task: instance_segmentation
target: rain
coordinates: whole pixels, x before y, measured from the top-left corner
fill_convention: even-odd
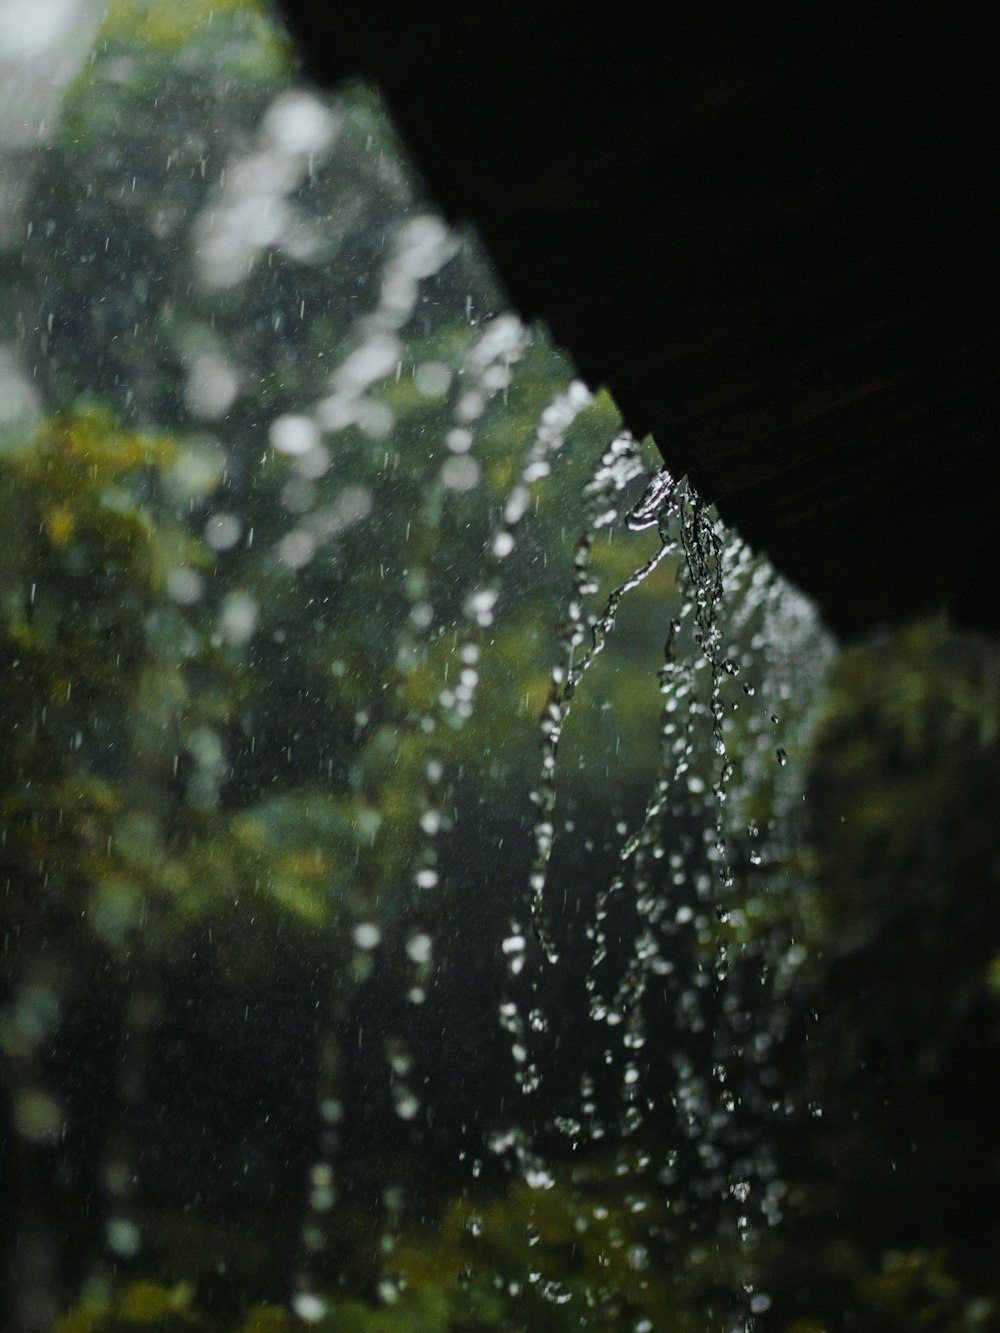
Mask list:
[[[830,1300],[892,1302],[897,1269],[926,1284],[938,1260],[901,1240],[872,1263],[842,1240],[841,1298],[792,1277],[796,1219],[836,1210],[809,1173],[823,1158],[827,1095],[842,1133],[852,1114],[819,1013],[846,984],[823,969],[862,959],[875,931],[829,831],[869,779],[853,769],[875,686],[825,629],[818,611],[623,423],[608,392],[584,382],[544,329],[516,316],[473,231],[445,224],[372,89],[322,96],[299,78],[277,18],[257,5],[51,4],[22,26],[13,0],[0,7],[0,60],[26,87],[22,120],[0,113],[0,445],[2,681],[0,1075],[4,1095],[1,1319],[26,1333],[149,1327],[240,1330],[601,1329],[647,1333],[828,1328]],[[901,736],[925,641],[969,688],[941,726],[960,745],[995,741],[996,677],[930,629],[882,669]],[[986,1329],[994,1308],[972,1280],[947,1309]],[[51,45],[52,87],[26,71]],[[856,818],[883,845],[875,813]]]

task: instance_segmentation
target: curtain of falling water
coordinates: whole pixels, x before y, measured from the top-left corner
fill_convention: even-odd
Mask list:
[[[125,994],[109,1105],[87,1110],[37,1053],[78,990],[45,960],[45,933],[19,955],[5,1038],[25,1152],[43,1157],[63,1114],[98,1118],[100,1202],[85,1225],[84,1295],[99,1304],[129,1275],[154,1274],[156,1200],[165,1190],[160,1127],[184,1118],[163,1104],[169,1035],[192,1000],[177,980],[192,958],[251,977],[267,1003],[283,931],[310,947],[311,986],[281,1018],[282,1042],[306,1034],[309,1106],[295,1109],[311,1146],[271,1188],[296,1195],[287,1296],[300,1319],[317,1322],[336,1306],[342,1210],[362,1191],[353,1158],[381,1152],[374,1288],[388,1309],[405,1298],[394,1252],[424,1211],[421,1155],[456,1195],[515,1179],[540,1196],[572,1188],[567,1155],[612,1161],[637,1215],[683,1178],[677,1211],[728,1195],[740,1235],[776,1212],[768,1166],[740,1119],[776,1097],[767,1082],[770,1030],[749,992],[768,967],[749,918],[793,839],[803,736],[825,646],[808,608],[628,435],[545,344],[505,313],[473,249],[419,204],[368,101],[324,106],[309,94],[235,83],[255,112],[231,111],[213,79],[184,106],[161,155],[159,92],[134,117],[154,145],[131,173],[128,215],[95,216],[96,238],[54,240],[20,302],[22,323],[46,332],[21,344],[18,374],[40,387],[39,419],[96,394],[118,421],[67,426],[55,442],[17,422],[15,492],[38,519],[17,559],[10,642],[32,643],[30,625],[75,624],[66,586],[80,533],[111,569],[108,514],[140,516],[154,557],[148,581],[102,611],[110,644],[128,618],[141,626],[127,683],[100,635],[80,655],[62,710],[33,718],[36,740],[18,756],[22,776],[67,764],[58,819],[80,834],[53,891],[82,898],[85,938]],[[74,215],[93,196],[96,167],[76,148],[40,179],[29,222]],[[96,520],[46,489],[55,457],[107,469]],[[571,1298],[526,1231],[521,1283],[557,1306]],[[32,1281],[66,1303],[64,1239],[50,1228]],[[22,861],[35,797],[3,807]],[[126,188],[108,146],[95,139],[106,203]],[[94,723],[103,678],[111,679],[113,758]],[[105,287],[115,300],[90,303],[80,282],[92,249]],[[195,1182],[175,1185],[184,1209],[212,1218]],[[121,48],[105,55],[109,88],[124,87]],[[481,1051],[455,1045],[467,1022]],[[215,117],[217,145],[203,141],[204,118]],[[488,1230],[470,1201],[470,1231]],[[131,275],[118,293],[112,261]]]
[[[560,791],[557,763],[561,734],[583,676],[606,646],[622,600],[648,577],[665,556],[682,551],[677,577],[679,597],[663,614],[664,652],[658,674],[661,698],[660,757],[644,809],[634,827],[619,823],[621,869],[598,894],[587,936],[594,943],[587,979],[592,1020],[608,1027],[620,1043],[621,1113],[617,1129],[626,1136],[641,1128],[644,1116],[643,1080],[647,1034],[642,1000],[651,987],[673,993],[675,1032],[689,1031],[702,1049],[703,1070],[676,1051],[680,1131],[692,1142],[701,1161],[701,1188],[733,1191],[741,1233],[752,1227],[745,1204],[753,1182],[757,1204],[769,1209],[767,1157],[739,1162],[737,1173],[719,1177],[724,1158],[715,1141],[726,1136],[743,1098],[763,1092],[746,1065],[756,1058],[763,1067],[776,1030],[761,1026],[751,1001],[729,975],[733,962],[747,962],[746,916],[733,900],[744,864],[757,869],[786,853],[797,832],[787,795],[774,801],[772,826],[763,831],[747,811],[768,767],[778,774],[789,764],[778,709],[789,695],[788,660],[813,651],[819,664],[828,650],[806,604],[716,520],[697,495],[661,469],[624,519],[633,531],[656,526],[661,546],[610,594],[600,611],[585,611],[585,598],[599,589],[588,576],[590,550],[599,527],[621,521],[623,506],[617,496],[635,475],[636,447],[625,435],[615,440],[583,492],[585,521],[573,562],[572,588],[560,622],[560,660],[552,669],[550,695],[542,715],[541,774],[533,799],[540,813],[535,826],[536,857],[530,879],[537,934],[549,963],[558,962],[558,949],[544,904]],[[632,918],[631,941],[610,992],[601,987],[609,948],[621,951],[622,939],[608,938],[609,907],[614,899],[628,901]],[[594,1114],[593,1076],[582,1071],[579,1115],[566,1123],[573,1138]],[[676,935],[683,926],[695,932],[699,951],[687,976],[678,975]],[[739,745],[733,744],[734,715],[741,710],[750,715]],[[677,1158],[677,1145],[668,1141],[662,1169],[668,1177]],[[675,831],[693,813],[696,836]],[[781,788],[790,795],[797,787],[782,772]],[[521,1040],[526,1024],[511,1024]],[[749,965],[770,966],[757,956]]]

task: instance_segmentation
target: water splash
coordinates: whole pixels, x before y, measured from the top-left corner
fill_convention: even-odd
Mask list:
[[[617,435],[601,458],[595,471],[583,489],[584,526],[573,554],[573,584],[558,637],[562,658],[551,670],[549,695],[541,720],[542,746],[541,775],[532,797],[537,809],[534,831],[536,852],[530,880],[532,917],[536,934],[550,962],[558,961],[558,951],[545,912],[544,897],[548,866],[551,859],[558,788],[557,775],[559,744],[578,686],[605,647],[624,597],[642,584],[677,546],[667,530],[676,483],[664,470],[653,478],[640,501],[628,513],[629,526],[639,530],[657,525],[660,537],[660,548],[610,594],[600,615],[586,617],[586,597],[598,589],[590,576],[591,553],[597,532],[619,520],[621,494],[644,470],[636,441],[627,433]],[[589,635],[589,647],[580,652]]]

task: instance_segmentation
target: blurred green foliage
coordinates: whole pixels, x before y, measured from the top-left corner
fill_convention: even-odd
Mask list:
[[[878,643],[844,651],[834,675],[813,754],[809,791],[812,828],[809,874],[796,898],[797,914],[790,925],[805,954],[789,1002],[796,1010],[783,1056],[783,1077],[801,1098],[801,1111],[781,1131],[790,1232],[764,1246],[766,1285],[789,1328],[972,1329],[1000,1327],[1000,1236],[994,1186],[1000,1165],[994,1131],[1000,1110],[995,1074],[1000,1013],[991,981],[1000,929],[995,811],[1000,800],[1000,759],[996,747],[1000,694],[995,644],[929,622],[911,626]]]
[[[275,170],[276,107],[292,86],[287,41],[258,5],[112,4],[90,65],[67,96],[55,141],[40,151],[27,240],[2,274],[42,406],[34,420],[4,423],[0,437],[0,899],[5,1303],[14,1310],[33,1236],[49,1237],[58,1333],[155,1328],[275,1333],[308,1320],[337,1333],[618,1330],[974,1330],[1000,1327],[995,1069],[1000,938],[996,904],[1000,686],[995,647],[926,623],[840,654],[809,749],[820,649],[738,547],[718,645],[707,643],[679,552],[623,602],[614,639],[579,691],[560,751],[559,803],[546,905],[566,954],[559,969],[511,974],[500,941],[524,913],[544,704],[573,585],[582,491],[619,420],[606,394],[583,407],[527,481],[524,462],[552,424],[570,371],[539,334],[486,361],[482,341],[503,301],[466,237],[420,282],[392,365],[364,387],[362,410],[327,427],[308,457],[274,447],[274,423],[316,411],[368,334],[395,241],[422,211],[376,97],[356,89],[333,112],[335,148],[288,168],[286,230],[248,249],[240,276],[196,277],[232,182]],[[650,555],[657,541],[613,525],[594,541],[588,614]],[[512,1124],[547,1147],[549,1172],[532,1190],[513,1149],[479,1161],[485,1132]],[[345,1179],[330,1208],[306,1208],[310,1165],[327,1150]],[[135,1218],[142,1248],[109,1261],[101,1227],[115,1209]],[[191,388],[204,365],[232,386],[218,410]],[[510,497],[524,483],[514,550],[496,555]],[[522,1040],[545,1073],[541,1094],[524,1095],[526,1058],[510,1053]],[[495,1009],[516,995],[531,1033],[500,1028]],[[623,871],[621,843],[646,821],[650,836]],[[321,1306],[286,1303],[306,1269]],[[119,1142],[137,1191],[112,1189]],[[317,1254],[303,1243],[304,1218],[328,1233]],[[664,812],[649,797],[667,771],[675,776]],[[672,617],[686,621],[664,662]]]

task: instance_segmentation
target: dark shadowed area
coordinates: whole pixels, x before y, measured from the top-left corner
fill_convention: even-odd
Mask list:
[[[997,628],[999,600],[991,534],[999,497],[994,459],[1000,387],[1000,216],[993,186],[998,97],[988,8],[920,4],[786,9],[616,6],[583,12],[553,3],[328,5],[314,0],[285,0],[307,70],[328,85],[356,75],[376,81],[435,198],[452,218],[475,223],[519,312],[543,319],[593,387],[608,386],[633,433],[652,432],[670,469],[686,473],[742,535],[819,602],[831,628],[848,635],[919,612],[947,609],[960,624]]]

